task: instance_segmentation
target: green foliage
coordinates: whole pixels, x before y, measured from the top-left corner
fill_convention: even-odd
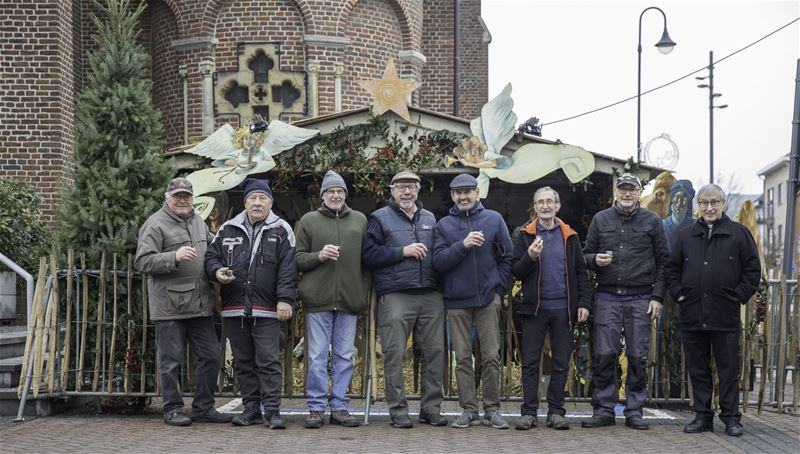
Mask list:
[[[391,178],[396,172],[405,169],[417,172],[421,169],[436,167],[441,167],[444,154],[458,145],[466,136],[446,130],[424,133],[419,130],[405,139],[395,134],[391,134],[387,120],[382,117],[373,117],[369,123],[350,126],[340,126],[329,134],[315,137],[296,147],[293,153],[286,153],[276,171],[277,177],[273,182],[274,188],[283,189],[297,177],[310,173],[315,175],[321,180],[322,174],[331,168],[343,174],[350,174],[353,178],[353,191],[378,201],[383,201]],[[373,138],[380,138],[383,144],[370,150],[369,143]]]
[[[37,273],[39,257],[45,254],[46,249],[45,240],[45,224],[41,217],[38,197],[35,190],[29,183],[0,177],[0,233],[0,251],[27,271],[33,274]],[[0,271],[8,271],[6,267],[0,264]]]
[[[134,10],[129,9],[128,0],[112,0],[102,5],[95,1],[96,8],[103,10],[108,19],[103,23],[93,14],[92,18],[98,31],[94,38],[98,47],[89,57],[90,70],[88,87],[79,96],[77,115],[77,134],[74,158],[76,166],[73,185],[66,187],[60,217],[60,234],[64,245],[86,253],[90,263],[97,266],[101,252],[124,254],[135,251],[138,228],[162,203],[164,189],[172,172],[161,155],[163,144],[160,114],[151,104],[151,84],[145,77],[144,64],[145,52],[136,42],[138,19],[145,7],[144,3]]]

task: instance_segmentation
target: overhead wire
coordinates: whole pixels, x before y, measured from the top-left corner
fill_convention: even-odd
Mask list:
[[[687,78],[708,68],[708,64],[687,74],[636,95],[623,99],[619,101],[575,115],[554,121],[544,123],[540,126],[546,126],[570,120],[591,114],[623,103],[635,99],[640,96],[650,93],[668,86]],[[799,17],[773,31],[753,42],[719,59],[711,64],[715,65],[751,47],[776,33],[800,20]]]

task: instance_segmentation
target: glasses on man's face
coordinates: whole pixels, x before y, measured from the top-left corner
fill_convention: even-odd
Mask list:
[[[555,206],[558,202],[555,200],[551,199],[547,199],[545,200],[539,200],[535,201],[535,205],[541,207],[546,205],[547,206]]]
[[[722,202],[722,200],[700,200],[699,202],[698,200],[698,205],[702,208],[706,208],[711,207],[715,208],[719,206]]]
[[[618,187],[617,190],[622,194],[637,194],[640,190],[639,188],[633,187]]]
[[[402,194],[406,192],[407,191],[414,192],[418,189],[416,185],[414,184],[396,184],[392,186],[392,188]]]
[[[325,191],[325,192],[335,196],[343,196],[347,193],[342,189],[329,189]]]

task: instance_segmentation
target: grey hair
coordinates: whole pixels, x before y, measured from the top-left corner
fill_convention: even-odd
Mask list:
[[[548,186],[544,186],[536,190],[533,196],[533,202],[535,202],[538,196],[542,193],[546,191],[551,191],[554,195],[556,203],[560,203],[560,196],[555,190]]]
[[[705,195],[709,193],[718,193],[722,201],[726,201],[726,195],[723,189],[719,186],[713,183],[709,183],[702,186],[698,189],[696,195],[696,199],[699,200],[701,196]]]

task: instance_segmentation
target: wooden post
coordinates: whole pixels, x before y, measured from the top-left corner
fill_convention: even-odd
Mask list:
[[[81,345],[79,355],[79,359],[75,391],[81,391],[83,384],[84,364],[87,338],[88,322],[88,276],[86,272],[85,254],[81,252],[80,256],[82,280],[82,298]]]
[[[106,258],[106,254],[102,252],[99,280],[99,291],[97,305],[95,348],[94,373],[92,383],[92,391],[96,392],[98,387],[101,359],[101,350],[103,330],[103,313],[105,301],[105,280]]]
[[[51,308],[47,331],[49,337],[47,369],[47,385],[48,393],[53,393],[55,382],[55,377],[57,358],[56,345],[57,347],[57,337],[60,333],[58,322],[59,307],[57,266],[55,252],[50,257],[51,286],[50,303]]]
[[[117,255],[115,252],[112,257],[112,268],[113,272],[112,283],[112,298],[111,303],[113,307],[111,329],[112,333],[111,340],[108,363],[107,386],[108,393],[111,393],[114,379],[114,362],[116,346],[117,321],[118,317],[117,298],[118,292]]]
[[[74,249],[68,249],[67,265],[66,304],[66,315],[65,317],[66,327],[64,339],[64,347],[61,367],[60,386],[62,393],[67,390],[71,350],[72,306],[72,301],[74,262]]]
[[[771,304],[768,299],[765,304],[765,310],[762,340],[761,377],[759,385],[759,389],[757,403],[757,414],[762,415],[764,395],[766,384],[769,377],[769,350],[768,345],[770,341],[772,327],[771,320],[772,316],[771,311]]]
[[[34,353],[35,344],[33,340],[38,335],[37,330],[38,313],[42,304],[43,295],[46,278],[45,274],[46,266],[46,260],[43,256],[40,261],[33,301],[30,317],[32,323],[28,326],[25,346],[23,354],[22,371],[20,378],[18,390],[18,399],[22,395],[26,376],[29,362],[31,357]]]
[[[786,306],[787,301],[786,282],[786,276],[782,274],[780,282],[780,296],[778,309],[779,313],[778,341],[777,345],[778,355],[776,373],[776,386],[775,390],[778,414],[782,414],[784,411],[783,399],[785,384],[785,373],[786,355],[787,333]]]
[[[127,311],[126,353],[125,354],[123,390],[126,394],[130,393],[130,358],[132,350],[132,332],[133,328],[132,321],[132,299],[133,277],[133,256],[129,253],[127,258],[126,277]]]
[[[793,346],[791,346],[790,351],[796,352],[800,352],[800,322],[800,314],[797,313],[800,308],[798,304],[798,292],[800,289],[800,280],[796,280],[794,288],[790,302],[794,316],[794,321],[792,324],[793,331],[792,332]],[[792,406],[793,408],[792,414],[797,415],[798,413],[798,406],[800,403],[800,370],[796,367],[794,367],[792,376],[793,390]]]
[[[41,381],[41,376],[43,365],[43,356],[46,344],[44,338],[46,334],[46,324],[49,319],[49,312],[50,308],[47,297],[45,283],[45,288],[40,295],[41,305],[37,314],[37,332],[34,341],[34,368],[32,381],[31,381],[34,398],[38,397]],[[43,259],[44,266],[41,270],[46,282],[47,274],[47,258]]]
[[[147,336],[148,314],[148,303],[147,280],[144,274],[140,274],[142,299],[141,303],[142,311],[142,330],[141,345],[142,343],[140,358],[141,367],[140,370],[140,392],[144,394],[146,387],[146,367],[147,365],[144,360],[147,349]]]

